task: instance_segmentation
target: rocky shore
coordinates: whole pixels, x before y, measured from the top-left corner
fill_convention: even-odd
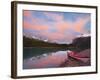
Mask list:
[[[59,66],[62,67],[71,67],[84,66],[90,66],[91,65],[90,62],[91,62],[90,57],[91,54],[89,53],[91,53],[90,50],[91,49],[88,49],[84,50],[80,52],[78,52],[72,55],[71,56],[69,52],[68,57],[69,58],[64,61],[66,62],[64,62]]]

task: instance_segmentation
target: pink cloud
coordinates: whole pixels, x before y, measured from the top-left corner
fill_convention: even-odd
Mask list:
[[[73,30],[71,31],[75,32],[73,31],[81,33],[85,33],[86,30],[84,28],[85,24],[91,19],[89,17],[79,18],[75,19],[77,20],[73,22],[65,20],[64,21],[64,17],[60,14],[52,13],[45,12],[44,14],[45,14],[47,18],[54,20],[54,22],[52,22],[52,26],[49,25],[48,21],[47,21],[43,19],[36,18],[32,18],[32,22],[31,23],[24,21],[24,28],[26,29],[39,30],[40,32],[40,34],[39,35],[43,37],[43,36],[48,38],[49,40],[54,41],[55,40],[66,39],[66,41],[70,42],[76,35],[71,32],[66,32],[67,30]],[[49,31],[49,27],[55,27],[56,28],[56,32],[51,33],[53,32],[47,32]],[[30,12],[26,12],[28,11],[24,12],[24,15],[30,17],[31,17],[31,16]],[[39,24],[42,23],[44,24]],[[65,31],[66,33],[65,35]]]
[[[63,20],[63,15],[58,14],[54,13],[44,12],[45,16],[55,21],[58,21]]]
[[[87,16],[87,19],[86,17],[84,18],[78,18],[75,22],[61,21],[63,20],[59,21],[56,21],[55,25],[53,26],[56,27],[57,31],[58,32],[53,33],[43,32],[42,36],[43,34],[43,36],[47,36],[48,38],[49,39],[53,41],[53,40],[66,39],[66,41],[71,42],[71,40],[75,38],[77,35],[76,35],[69,31],[68,33],[67,31],[68,29],[72,29],[70,30],[81,33],[84,33],[85,30],[84,29],[85,24],[90,20]],[[65,33],[66,31],[66,35]]]
[[[46,25],[37,25],[30,23],[26,21],[24,21],[24,29],[28,29],[37,30],[41,30],[39,31],[44,30],[48,30],[48,26]]]
[[[74,30],[77,32],[84,32],[84,28],[85,24],[91,19],[88,17],[84,17],[86,18],[81,18],[77,19],[77,21],[72,25]]]
[[[58,32],[63,33],[64,33],[65,30],[69,28],[70,28],[71,22],[66,21],[64,20],[64,16],[61,14],[59,14],[46,12],[44,13],[45,15],[46,16],[51,19],[55,21],[53,23],[53,27],[55,27]]]
[[[55,26],[58,31],[59,32],[63,33],[68,29],[70,28],[71,23],[66,21],[60,21],[56,23]]]
[[[46,31],[42,32],[41,31],[40,35],[45,36],[50,40],[57,40],[64,37],[64,35],[60,33],[56,32],[53,33]]]
[[[31,11],[28,11],[26,10],[24,11],[23,12],[24,16],[31,18],[31,14],[32,16]]]
[[[48,40],[54,42],[64,40],[64,43],[66,40],[66,43],[70,43],[71,41],[75,36],[76,35],[72,35],[74,34],[68,32],[66,35],[62,32],[63,33],[59,32],[56,32],[52,33],[45,31],[40,33],[41,36],[45,36]]]
[[[56,21],[55,25],[54,25],[56,28],[58,32],[62,33],[67,32],[65,31],[69,29],[74,31],[76,31],[74,32],[85,33],[87,31],[83,29],[85,28],[84,27],[86,24],[90,19],[89,17],[85,17],[83,18],[78,18],[75,22],[63,21],[65,20]]]

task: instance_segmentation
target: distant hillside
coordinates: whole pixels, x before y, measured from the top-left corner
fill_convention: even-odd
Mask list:
[[[65,48],[72,50],[76,50],[81,51],[82,50],[89,49],[91,46],[91,37],[90,36],[84,37],[78,37],[73,40],[71,44],[63,44],[51,43],[40,40],[31,38],[28,38],[24,36],[23,39],[23,46],[26,47],[52,47]]]
[[[23,46],[26,47],[67,47],[69,45],[65,44],[61,44],[53,43],[45,42],[41,40],[30,38],[24,36],[23,39]]]
[[[83,49],[81,50],[85,49],[89,49],[91,46],[91,37],[89,36],[87,37],[80,37],[76,38],[73,40],[72,45],[77,47],[78,48]]]

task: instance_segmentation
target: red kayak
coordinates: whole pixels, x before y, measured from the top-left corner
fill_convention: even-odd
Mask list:
[[[84,63],[88,61],[90,58],[90,54],[81,52],[79,53],[71,51],[68,51],[68,56],[80,61],[84,62]]]

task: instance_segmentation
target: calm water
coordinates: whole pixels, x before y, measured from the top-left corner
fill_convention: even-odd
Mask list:
[[[57,49],[53,48],[39,48],[34,47],[30,48],[24,48],[23,52],[24,50],[23,64],[23,69],[27,69],[42,68],[53,68],[51,67],[55,68],[53,67],[59,67],[66,59],[67,61],[67,56],[68,58],[67,54],[67,50],[65,49],[61,49],[55,48]]]

